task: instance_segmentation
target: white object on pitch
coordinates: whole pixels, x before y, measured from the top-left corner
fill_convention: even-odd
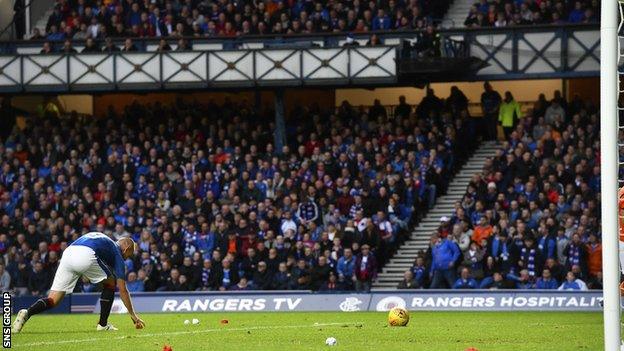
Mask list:
[[[187,319],[188,320],[184,320],[184,324],[187,325],[189,325],[191,322]]]
[[[195,319],[192,319],[192,324],[194,325],[199,324],[199,320],[197,318],[193,318]]]
[[[332,337],[330,337],[326,339],[325,343],[329,346],[333,346],[337,344],[337,342],[336,338]]]

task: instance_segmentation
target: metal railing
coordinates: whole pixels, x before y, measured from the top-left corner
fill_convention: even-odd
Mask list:
[[[236,37],[186,37],[178,38],[164,37],[168,42],[174,43],[182,39],[194,44],[222,44],[224,49],[234,49],[246,44],[251,45],[255,44],[278,45],[298,44],[307,43],[308,45],[331,46],[335,47],[346,42],[346,33],[314,33],[312,34],[290,34],[244,35]],[[552,32],[587,30],[599,30],[599,24],[567,24],[563,25],[550,25],[502,27],[442,29],[435,32],[442,37],[462,38],[463,39],[485,34],[495,35],[500,34],[508,34],[515,37],[519,33]],[[404,31],[388,30],[386,31],[374,31],[363,33],[352,33],[356,41],[365,42],[375,33],[383,42],[391,39],[393,45],[402,39],[411,40],[422,34],[425,30],[416,30]],[[37,40],[0,40],[0,53],[16,53],[18,48],[41,47],[47,39]],[[146,48],[151,45],[158,45],[161,37],[151,37],[147,38],[133,38],[133,42],[140,48]],[[122,44],[125,37],[112,38],[118,45]],[[73,40],[74,46],[84,45],[85,40]],[[99,42],[104,41],[99,38]]]

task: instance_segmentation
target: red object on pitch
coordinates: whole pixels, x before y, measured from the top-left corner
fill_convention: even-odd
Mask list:
[[[223,319],[219,322],[222,324],[228,324],[229,322],[227,319]]]
[[[172,350],[171,346],[168,345],[164,345],[163,350],[164,351],[172,351]]]
[[[464,350],[465,351],[479,351],[478,349],[471,347]]]

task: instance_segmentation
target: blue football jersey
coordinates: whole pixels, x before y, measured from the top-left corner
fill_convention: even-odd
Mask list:
[[[101,267],[109,274],[113,274],[116,278],[123,279],[125,278],[125,265],[124,260],[121,254],[121,250],[115,242],[103,233],[95,232],[91,232],[82,236],[72,243],[71,245],[85,246],[91,248],[95,253],[101,266],[103,264],[107,267]]]

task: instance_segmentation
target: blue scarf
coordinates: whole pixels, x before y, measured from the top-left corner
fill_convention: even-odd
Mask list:
[[[207,286],[208,285],[208,281],[211,273],[211,269],[205,269],[205,267],[202,271],[202,280],[203,286]]]
[[[535,260],[536,252],[535,248],[527,249],[529,248],[523,247],[521,250],[522,259],[526,261],[526,267],[529,272],[529,276],[533,277],[536,275],[535,268]]]
[[[580,263],[580,250],[579,246],[573,244],[569,246],[568,255],[568,261],[570,265],[570,267],[574,265],[579,265]]]

